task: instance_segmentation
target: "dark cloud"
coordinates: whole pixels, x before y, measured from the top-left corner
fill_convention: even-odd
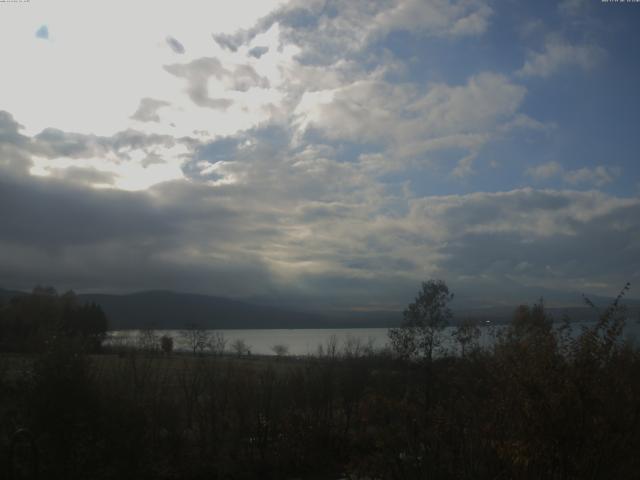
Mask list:
[[[114,173],[101,171],[94,168],[72,166],[62,169],[49,169],[50,175],[55,178],[65,179],[69,181],[84,184],[112,185],[116,180],[118,176]]]
[[[167,36],[166,41],[169,46],[173,51],[175,53],[179,54],[183,54],[185,53],[185,49],[182,43],[180,43],[177,39],[173,38],[175,37]]]
[[[63,157],[79,158],[105,155],[108,150],[107,146],[98,136],[66,132],[52,128],[47,128],[34,137],[36,148],[40,153],[50,158]]]
[[[254,227],[243,224],[233,208],[210,202],[206,191],[180,182],[164,185],[161,190],[135,193],[112,190],[97,190],[75,185],[64,180],[27,177],[20,180],[0,179],[0,215],[3,219],[3,227],[0,231],[0,261],[3,265],[0,275],[0,284],[26,287],[40,281],[79,288],[131,289],[150,288],[169,288],[206,292],[219,291],[232,296],[247,292],[246,287],[259,292],[270,285],[269,274],[260,257],[246,250],[234,254],[230,245],[246,235],[259,242]]]
[[[104,156],[111,151],[116,154],[122,159],[129,159],[129,150],[145,149],[160,146],[169,148],[176,144],[176,139],[170,135],[147,134],[131,129],[118,132],[112,136],[100,136],[89,134],[82,134],[62,131],[57,129],[48,128],[33,137],[33,152],[51,158],[62,157],[77,158],[75,159]]]
[[[33,163],[30,158],[31,139],[19,132],[24,127],[16,122],[11,114],[5,111],[0,111],[0,171],[15,174],[26,174]]]
[[[97,190],[79,186],[60,180],[29,177],[21,180],[0,180],[0,215],[3,219],[3,227],[0,233],[0,242],[29,245],[45,249],[53,248],[60,249],[86,244],[99,244],[103,242],[136,240],[144,241],[175,232],[175,218],[163,216],[147,195],[113,190]]]
[[[265,46],[256,46],[249,50],[248,53],[251,57],[259,58],[265,54],[269,51],[269,47]]]
[[[13,116],[8,112],[0,110],[0,145],[11,145],[17,147],[25,147],[25,145],[29,143],[29,138],[19,133],[24,127],[14,120]]]
[[[158,114],[158,110],[163,107],[171,105],[170,103],[165,101],[146,97],[141,100],[138,108],[130,118],[136,120],[143,122],[159,122],[160,118]]]
[[[212,34],[212,37],[215,42],[223,48],[231,51],[236,52],[239,46],[244,42],[244,38],[241,40],[237,40],[235,36],[230,35],[226,34]]]

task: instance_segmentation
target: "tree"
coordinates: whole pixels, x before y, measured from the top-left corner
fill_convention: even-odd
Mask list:
[[[222,332],[214,332],[211,336],[210,346],[212,351],[214,355],[218,355],[220,356],[224,354],[228,340],[227,340]]]
[[[190,349],[191,349],[194,355],[199,352],[201,353],[210,346],[210,336],[208,331],[197,324],[193,323],[187,325],[187,329],[182,332],[182,335]]]
[[[158,337],[155,331],[152,326],[147,326],[139,330],[137,340],[138,348],[143,351],[148,352],[153,352],[157,350],[158,346]]]
[[[391,328],[388,333],[392,348],[396,353],[405,358],[420,357],[428,361],[432,360],[433,354],[440,344],[440,333],[449,323],[453,316],[448,304],[452,300],[454,295],[449,290],[445,282],[441,280],[430,280],[422,283],[422,288],[416,297],[414,302],[408,305],[404,312],[404,321],[400,328]]]
[[[173,339],[172,337],[167,335],[163,335],[160,339],[160,344],[162,352],[168,355],[172,353],[174,345]]]
[[[287,355],[289,351],[289,347],[287,345],[283,344],[277,344],[273,346],[272,345],[271,349],[276,355],[278,357],[283,357]]]
[[[236,353],[239,357],[248,352],[248,348],[246,343],[244,339],[236,339],[231,345],[232,350]]]
[[[98,351],[108,331],[107,318],[101,308],[94,303],[82,303],[72,290],[59,295],[53,287],[36,286],[30,294],[17,294],[2,309],[0,317],[0,336],[2,340],[0,348],[15,351],[43,351],[48,343],[53,339],[61,336],[78,339],[87,351]]]
[[[509,340],[532,345],[539,345],[553,340],[553,335],[552,331],[553,319],[545,310],[543,299],[541,298],[539,302],[530,307],[527,305],[520,305],[515,310],[511,321],[505,333]]]
[[[481,335],[481,331],[476,322],[469,320],[464,320],[452,333],[452,335],[456,341],[461,345],[461,354],[464,358],[466,352],[466,348],[471,345],[474,345],[477,340]]]

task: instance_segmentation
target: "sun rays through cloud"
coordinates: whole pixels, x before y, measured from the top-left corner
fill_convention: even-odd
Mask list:
[[[627,46],[639,39],[635,29],[640,9],[602,4],[581,8],[574,2],[541,2],[521,7],[482,0],[380,0],[185,2],[32,2],[0,14],[0,195],[3,224],[0,234],[0,285],[23,289],[36,280],[87,289],[144,289],[174,286],[179,290],[242,297],[288,297],[291,301],[361,308],[371,305],[402,306],[420,279],[443,276],[463,294],[509,283],[504,295],[516,298],[544,289],[610,294],[640,277],[640,182],[637,157],[640,65]]]

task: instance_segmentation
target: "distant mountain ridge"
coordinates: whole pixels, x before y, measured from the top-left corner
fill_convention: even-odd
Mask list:
[[[283,307],[263,305],[223,297],[158,290],[121,294],[78,294],[78,298],[83,302],[94,302],[102,307],[109,320],[109,328],[113,330],[146,328],[167,329],[181,329],[191,324],[196,324],[204,328],[215,329],[262,329],[285,328],[335,328],[384,327],[393,326],[399,323],[401,316],[400,312],[340,312],[336,314],[326,314]],[[13,296],[26,294],[26,292],[4,290],[0,288],[0,301],[7,301]]]
[[[168,329],[183,328],[190,324],[196,324],[204,328],[216,329],[277,328],[295,328],[305,324],[318,325],[322,320],[318,315],[302,312],[295,312],[277,308],[257,305],[222,297],[164,291],[150,291],[121,295],[97,294],[83,294],[78,296],[85,301],[92,301],[102,306],[110,322],[110,329],[123,329],[153,327],[159,329]]]
[[[167,329],[181,329],[190,324],[196,324],[204,328],[215,329],[262,329],[285,328],[385,328],[399,325],[402,320],[402,311],[358,311],[320,312],[258,304],[224,297],[156,290],[124,294],[78,294],[79,299],[84,302],[94,302],[101,306],[109,320],[109,328],[113,330],[146,328]],[[489,320],[493,323],[503,323],[510,320],[516,305],[481,308],[454,308],[454,323],[468,318],[481,322]],[[549,307],[547,311],[559,320],[565,313],[573,320],[594,320],[598,313],[589,307]],[[637,318],[640,313],[640,301],[632,299],[623,303],[629,304],[630,318]],[[0,289],[0,301],[6,301],[15,295],[24,295],[25,292]],[[603,308],[609,303],[610,299],[594,297],[593,301]]]

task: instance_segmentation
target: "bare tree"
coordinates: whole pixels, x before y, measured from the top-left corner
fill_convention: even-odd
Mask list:
[[[363,344],[362,338],[348,335],[345,341],[343,348],[343,353],[345,357],[350,358],[357,358],[361,356],[364,345]]]
[[[472,346],[476,343],[482,332],[476,322],[469,320],[464,320],[452,333],[452,335],[459,344],[461,348],[461,354],[464,358],[468,346]]]
[[[187,325],[187,329],[182,332],[182,336],[193,354],[201,353],[210,346],[210,332],[197,324],[193,323]]]
[[[139,349],[143,351],[149,352],[153,352],[157,350],[159,345],[159,340],[157,335],[152,327],[146,327],[138,331],[137,344]]]
[[[213,332],[210,337],[210,347],[214,355],[220,356],[224,354],[228,341],[222,332]]]
[[[374,354],[374,348],[375,338],[369,337],[366,341],[362,338],[349,335],[346,339],[343,348],[343,353],[346,358],[357,358],[365,356],[369,356]]]
[[[333,333],[326,341],[326,345],[320,344],[318,345],[317,352],[318,357],[324,357],[332,359],[336,359],[338,356],[338,346],[339,342],[337,336]]]

